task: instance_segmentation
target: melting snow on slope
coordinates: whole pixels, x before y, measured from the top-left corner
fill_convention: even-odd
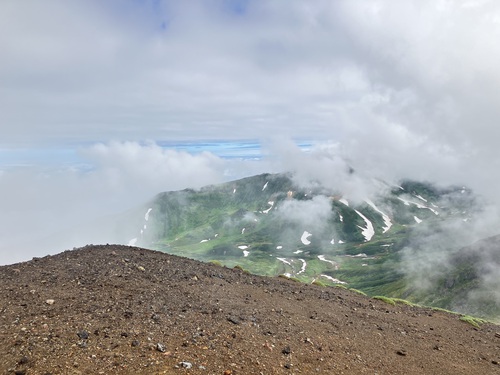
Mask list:
[[[435,215],[439,215],[439,213],[434,209],[430,207],[423,205],[419,203],[406,200],[400,197],[396,197],[406,205],[409,206],[412,204],[416,206],[417,208],[422,209],[427,209],[434,213]]]
[[[422,222],[421,218],[420,220],[417,216],[414,216],[414,220],[418,223],[416,224],[420,224]]]
[[[365,238],[365,242],[367,242],[371,240],[375,233],[373,225],[369,219],[365,217],[362,213],[357,210],[354,211],[364,220],[366,224],[366,228],[364,228],[360,226],[358,226],[362,231],[362,233]]]
[[[420,199],[425,202],[428,202],[427,199],[426,199],[421,196],[417,194],[417,195],[414,196],[417,197],[419,199]]]
[[[243,253],[244,257],[249,257],[247,256],[251,253],[248,251],[244,250]]]
[[[373,209],[381,214],[384,221],[385,227],[383,227],[383,233],[386,233],[392,226],[393,225],[388,215],[387,215],[379,209],[375,205],[371,200],[365,200],[365,202],[373,208]]]
[[[233,189],[233,194],[237,193],[236,192],[236,188]]]
[[[276,249],[280,250],[281,248],[282,250],[283,246],[279,245],[275,247],[277,248]]]
[[[339,215],[339,218],[342,223],[343,221],[343,217],[340,213]]]
[[[144,219],[145,217],[145,221],[148,221],[149,219],[149,215],[152,210],[152,208],[149,208],[146,213]]]
[[[302,263],[302,265],[301,270],[296,274],[298,275],[304,272],[305,272],[307,264],[305,260],[303,259],[299,259]]]
[[[330,244],[334,245],[335,243],[335,241],[333,237],[332,240],[331,239]]]
[[[268,185],[268,182],[266,182],[262,189],[263,192],[267,187]]]
[[[348,283],[339,280],[330,276],[323,274],[319,275],[322,277],[324,277],[335,283],[342,284],[346,284]]]
[[[308,240],[308,236],[309,238],[312,234],[307,231],[304,231],[301,237],[301,240],[304,245],[308,245],[312,242]]]
[[[242,246],[238,246],[239,249],[244,250],[248,248],[248,246],[244,245],[240,245]]]
[[[292,266],[291,261],[290,263],[287,259],[286,261],[286,258],[281,258],[277,257],[276,259],[277,259],[290,266]]]
[[[337,271],[338,267],[338,263],[334,261],[325,259],[325,255],[319,255],[317,256],[319,260],[332,264],[335,268]]]
[[[341,240],[339,240],[338,243],[340,244],[344,244],[345,242]]]
[[[339,202],[343,203],[344,205],[349,206],[349,203],[346,199],[342,198],[338,200],[340,201]]]
[[[297,250],[292,253],[297,254],[303,253],[303,250]]]
[[[244,228],[241,230],[241,234],[244,234],[246,228]]]
[[[265,214],[269,213],[269,211],[273,208],[274,204],[274,201],[270,201],[267,203],[271,206],[266,210],[265,210],[261,212]]]
[[[200,241],[200,243],[204,243],[210,241],[208,239],[204,239]]]

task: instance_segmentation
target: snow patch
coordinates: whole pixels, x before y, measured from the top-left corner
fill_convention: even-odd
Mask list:
[[[417,195],[414,196],[417,197],[419,199],[420,199],[425,202],[428,202],[427,199],[426,199],[421,196],[417,194]]]
[[[338,263],[334,261],[330,260],[327,260],[325,257],[325,255],[319,255],[317,256],[319,260],[332,264],[335,268],[337,271],[338,267]]]
[[[265,210],[261,212],[265,214],[269,213],[269,211],[273,208],[274,204],[274,201],[270,201],[267,203],[271,206],[266,210]]]
[[[339,213],[339,218],[342,223],[343,221],[344,220],[342,215],[340,214]]]
[[[275,258],[286,264],[290,266],[292,266],[291,262],[290,262],[285,258],[276,257],[278,258]]]
[[[302,263],[302,265],[301,270],[296,274],[298,275],[304,272],[305,272],[307,265],[306,261],[303,259],[299,259]]]
[[[146,213],[144,217],[145,221],[148,221],[149,219],[149,215],[152,210],[152,208],[149,208]]]
[[[131,239],[128,243],[128,246],[135,246],[138,240],[137,238],[135,238]]]
[[[338,244],[344,244],[345,242],[341,240],[340,241],[339,239]]]
[[[243,253],[244,257],[249,257],[247,256],[251,253],[248,251],[244,250]]]
[[[312,242],[309,240],[308,241],[308,236],[309,238],[312,234],[307,231],[304,231],[301,237],[301,241],[304,245],[308,245]]]
[[[238,249],[244,250],[248,248],[248,246],[246,245],[241,245],[237,247],[240,248]]]
[[[369,219],[365,217],[362,213],[357,210],[354,211],[364,220],[366,224],[366,228],[364,228],[360,226],[358,226],[362,231],[362,233],[365,238],[365,242],[367,242],[371,240],[375,233],[373,225]]]
[[[208,239],[204,239],[200,241],[200,243],[204,243],[210,241]]]
[[[328,279],[332,282],[340,284],[347,284],[347,282],[344,282],[338,279],[332,277],[328,275],[322,274],[319,276],[324,277]]]
[[[391,228],[393,224],[388,215],[383,212],[370,200],[365,200],[365,202],[369,205],[376,211],[381,214],[382,217],[384,221],[385,227],[383,227],[383,233],[385,233]]]
[[[262,189],[263,192],[267,187],[268,185],[268,182],[266,182]]]
[[[303,250],[297,250],[292,253],[297,254],[303,253]]]
[[[420,220],[417,216],[414,216],[414,220],[418,223],[416,224],[420,224],[422,222],[421,218]]]
[[[330,244],[334,245],[335,243],[335,241],[333,237],[332,240],[331,239]]]
[[[244,234],[246,228],[244,228],[241,230],[241,234]]]
[[[400,197],[396,197],[406,205],[409,206],[412,204],[416,206],[417,208],[422,209],[427,209],[434,213],[435,215],[439,215],[439,211],[438,213],[434,208],[423,205],[417,202],[413,202],[402,198]]]
[[[346,199],[342,198],[338,200],[340,201],[339,202],[343,203],[344,205],[349,206],[349,203]]]
[[[276,249],[280,250],[281,248],[282,250],[283,246],[279,245],[275,247],[277,248]]]

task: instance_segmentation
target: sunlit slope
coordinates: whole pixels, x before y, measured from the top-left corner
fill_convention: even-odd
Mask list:
[[[230,267],[238,265],[253,273],[265,275],[286,275],[307,282],[319,282],[331,285],[338,284],[362,290],[370,294],[412,297],[413,290],[409,287],[401,266],[402,249],[409,247],[414,231],[432,230],[447,220],[458,220],[466,225],[474,200],[470,193],[462,188],[438,189],[426,183],[404,182],[399,186],[387,186],[379,182],[381,194],[358,201],[350,201],[348,193],[322,187],[302,188],[295,185],[289,176],[265,174],[198,190],[189,190],[161,193],[145,208],[144,225],[132,243],[204,261],[218,261]]]

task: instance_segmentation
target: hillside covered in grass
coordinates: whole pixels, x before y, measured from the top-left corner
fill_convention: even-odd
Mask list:
[[[414,275],[426,277],[427,268],[417,269],[418,265],[432,264],[433,242],[425,243],[429,239],[445,237],[443,233],[451,226],[456,233],[468,232],[480,207],[475,196],[465,187],[438,188],[428,183],[404,181],[396,187],[376,180],[377,193],[364,199],[351,199],[348,192],[335,191],[313,183],[306,187],[297,185],[290,175],[265,174],[195,190],[186,190],[162,193],[134,214],[137,224],[136,237],[130,239],[129,243],[207,262],[215,262],[231,267],[237,266],[251,273],[270,276],[280,275],[308,283],[335,285],[358,290],[368,294],[407,299],[415,303],[423,303],[447,309],[458,309],[465,313],[471,311],[482,316],[494,317],[499,310],[494,300],[484,309],[482,303],[472,309],[468,293],[480,283],[475,271],[464,277],[445,276],[445,271],[459,276],[463,267],[477,267],[460,256],[454,267],[436,270],[427,278],[436,284],[421,289],[414,279]],[[439,251],[453,254],[465,245],[440,240]],[[453,282],[442,282],[453,277]]]

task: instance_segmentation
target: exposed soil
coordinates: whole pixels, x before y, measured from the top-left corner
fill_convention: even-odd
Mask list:
[[[457,315],[401,305],[394,306],[343,289],[301,284],[290,280],[254,276],[237,269],[230,269],[143,249],[109,245],[87,247],[18,264],[0,267],[0,374],[215,374],[220,375],[265,374],[500,374],[500,327],[486,324],[479,329],[459,319]]]

